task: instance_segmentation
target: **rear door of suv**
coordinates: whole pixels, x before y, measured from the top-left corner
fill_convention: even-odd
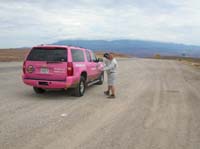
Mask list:
[[[34,47],[30,52],[25,62],[26,72],[26,79],[42,80],[57,81],[66,81],[66,77],[67,73],[66,68],[67,70],[67,58],[68,52],[67,48],[45,47]]]
[[[84,70],[86,70],[85,59],[84,51],[83,49],[75,48],[71,48],[71,56],[73,64],[74,74],[75,76],[79,77],[81,72]]]

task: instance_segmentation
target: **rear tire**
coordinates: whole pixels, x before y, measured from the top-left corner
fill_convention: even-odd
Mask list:
[[[84,95],[86,86],[85,81],[85,79],[82,75],[81,77],[77,87],[74,89],[74,94],[76,97],[80,97]]]
[[[45,90],[41,88],[33,87],[33,90],[36,91],[34,92],[38,94],[42,94],[46,91]]]

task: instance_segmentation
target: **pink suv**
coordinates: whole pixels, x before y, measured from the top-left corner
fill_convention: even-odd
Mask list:
[[[90,50],[78,47],[68,46],[46,45],[39,46],[33,47],[27,56],[23,64],[23,73],[22,78],[24,83],[28,85],[33,86],[34,91],[37,93],[43,93],[49,89],[72,89],[75,96],[83,96],[85,91],[86,86],[94,84],[103,84],[104,78],[103,67],[103,63],[99,61],[101,60],[96,58],[95,54]]]

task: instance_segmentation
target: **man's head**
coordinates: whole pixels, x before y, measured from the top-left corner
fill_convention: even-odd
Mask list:
[[[109,58],[111,61],[114,57],[112,53],[109,53]]]
[[[110,59],[110,57],[109,53],[104,53],[103,57],[107,59]]]

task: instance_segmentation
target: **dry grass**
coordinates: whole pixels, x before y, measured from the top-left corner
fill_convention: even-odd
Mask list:
[[[195,67],[200,68],[200,58],[196,58],[186,57],[180,57],[175,59],[185,64],[187,64]]]
[[[200,68],[200,61],[193,60],[189,59],[191,60],[178,60],[185,64],[192,65],[192,66]]]
[[[29,51],[28,49],[16,49],[18,50],[14,49],[0,49],[0,61],[3,62],[18,61],[23,61],[25,56]]]
[[[134,57],[129,55],[124,54],[111,52],[112,55],[117,58],[129,58]],[[98,52],[100,51],[94,53],[98,56],[96,57],[98,57],[102,58],[104,53],[106,52]]]
[[[29,49],[0,49],[0,62],[4,62],[19,61],[23,61],[26,55],[29,51]],[[114,56],[118,58],[125,58],[130,57],[130,56],[123,54],[113,53]],[[96,52],[97,57],[103,57],[103,52]]]
[[[159,59],[167,59],[180,61],[182,63],[193,66],[199,68],[200,68],[200,58],[185,57],[181,57],[171,56],[161,56],[158,58],[154,57],[152,58]]]

